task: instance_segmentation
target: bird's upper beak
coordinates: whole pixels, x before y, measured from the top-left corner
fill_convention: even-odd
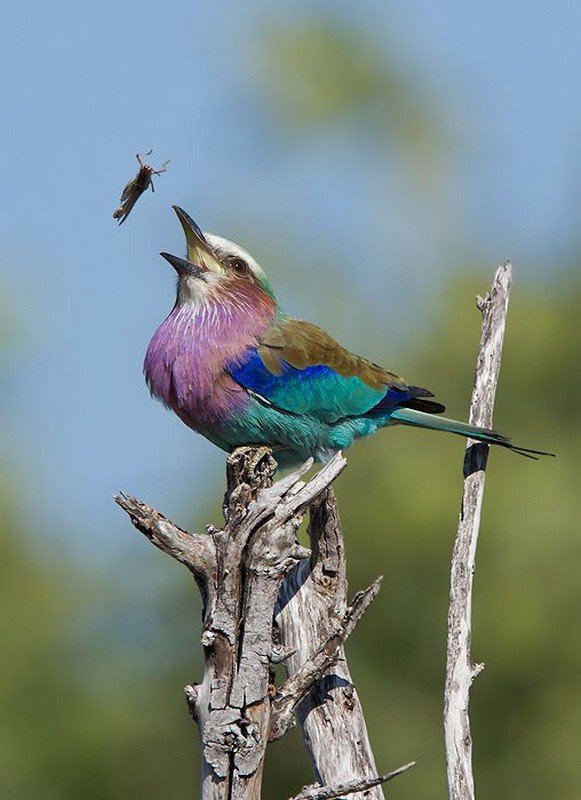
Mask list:
[[[201,273],[209,271],[213,272],[222,273],[223,269],[221,264],[208,241],[199,227],[196,223],[184,210],[179,207],[174,205],[173,207],[176,214],[181,223],[186,237],[187,247],[187,262],[192,265],[195,265]],[[170,261],[175,268],[179,270],[175,263]]]

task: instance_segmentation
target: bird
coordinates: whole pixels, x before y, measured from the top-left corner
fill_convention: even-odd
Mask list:
[[[228,453],[245,446],[269,446],[280,468],[294,467],[310,459],[325,463],[338,452],[386,427],[401,425],[451,433],[508,449],[532,458],[551,454],[514,445],[509,438],[495,431],[441,416],[445,409],[429,390],[409,383],[400,376],[345,348],[318,326],[286,315],[280,306],[265,272],[251,255],[234,242],[202,230],[180,206],[173,206],[186,237],[187,259],[164,252],[160,254],[177,272],[176,300],[172,310],[153,335],[145,356],[144,372],[149,391],[188,426]]]

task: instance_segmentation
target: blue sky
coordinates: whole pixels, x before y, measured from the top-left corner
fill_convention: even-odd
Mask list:
[[[554,280],[554,264],[574,241],[578,214],[574,200],[581,173],[579,92],[581,11],[574,3],[490,2],[484,5],[416,0],[403,4],[318,2],[289,4],[160,2],[41,3],[34,1],[5,7],[0,58],[4,118],[0,138],[3,157],[0,267],[3,273],[3,309],[9,321],[12,343],[3,367],[6,446],[17,478],[25,479],[37,501],[29,519],[64,536],[72,551],[114,560],[126,522],[108,499],[120,487],[170,512],[201,507],[220,484],[223,456],[150,399],[141,378],[142,357],[150,337],[173,303],[173,279],[158,251],[183,251],[180,231],[169,206],[180,203],[206,228],[241,241],[263,262],[291,311],[323,323],[330,319],[328,285],[334,273],[314,269],[331,258],[341,287],[351,287],[350,263],[362,239],[370,257],[360,264],[351,309],[354,319],[369,320],[389,338],[397,338],[393,320],[411,303],[423,305],[435,271],[457,270],[462,262],[494,265],[509,255],[516,265],[518,279]],[[298,142],[286,136],[255,76],[265,57],[264,20],[289,22],[314,10],[350,20],[381,46],[396,48],[400,62],[429,92],[459,140],[442,204],[449,203],[455,224],[445,231],[395,175],[384,199],[390,213],[384,229],[373,206],[377,191],[373,162],[340,133]],[[156,181],[156,194],[144,196],[121,229],[110,218],[122,186],[135,170],[134,153],[154,147],[153,165],[171,158],[170,171]],[[364,325],[345,320],[346,344],[364,344]],[[404,370],[386,343],[387,366]]]

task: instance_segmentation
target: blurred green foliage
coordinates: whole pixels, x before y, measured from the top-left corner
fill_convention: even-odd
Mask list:
[[[193,740],[187,718],[182,713],[178,686],[171,690],[167,679],[168,665],[154,671],[152,663],[143,669],[131,635],[116,642],[115,626],[107,624],[113,598],[118,598],[123,588],[99,581],[96,576],[81,574],[78,564],[68,563],[60,552],[57,566],[42,548],[42,537],[28,537],[13,500],[20,494],[4,475],[0,497],[0,585],[2,658],[0,664],[0,796],[9,799],[42,798],[58,800],[69,798],[184,797],[189,796],[194,770],[188,746]],[[166,775],[175,772],[174,788],[166,792]],[[128,625],[140,625],[135,613]],[[123,606],[116,608],[117,619],[124,614]],[[149,634],[155,622],[149,621]]]
[[[338,18],[315,16],[289,26],[274,23],[266,27],[265,45],[257,76],[265,89],[275,121],[288,133],[300,137],[326,134],[342,125],[356,124],[361,149],[372,147],[380,158],[395,149],[404,162],[407,173],[426,191],[443,168],[454,139],[446,118],[436,107],[425,84],[415,77],[396,42],[372,41],[369,30],[343,24]]]

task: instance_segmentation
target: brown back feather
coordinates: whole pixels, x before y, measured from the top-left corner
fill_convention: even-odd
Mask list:
[[[408,388],[407,383],[402,378],[363,358],[352,353],[343,347],[328,334],[316,325],[291,318],[285,318],[273,326],[261,340],[258,351],[266,368],[274,375],[281,375],[283,371],[283,361],[298,369],[304,369],[309,366],[326,365],[345,377],[357,376],[370,387],[380,390],[386,386],[404,390]]]

